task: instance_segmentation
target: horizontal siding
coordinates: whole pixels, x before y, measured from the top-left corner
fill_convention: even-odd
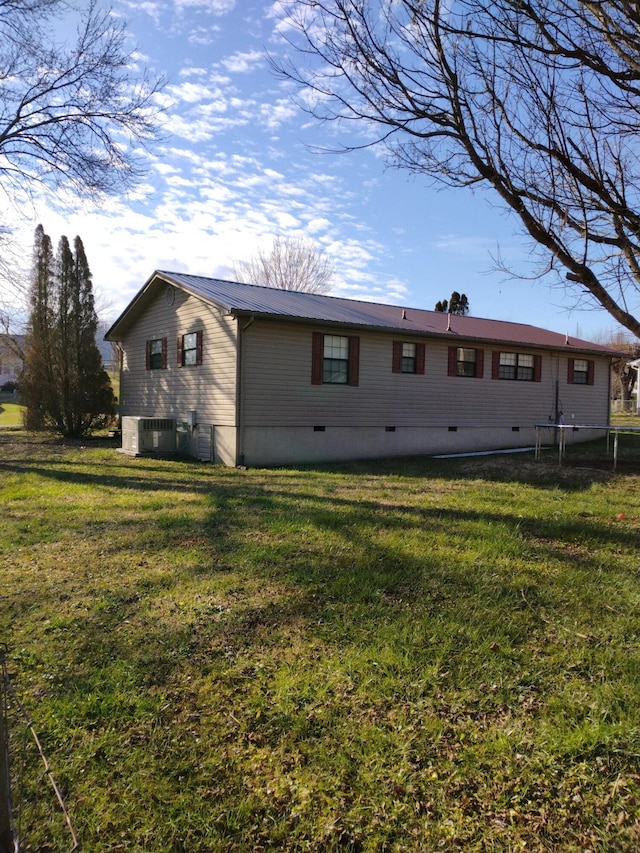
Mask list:
[[[215,425],[234,426],[236,417],[235,391],[236,387],[236,328],[234,319],[222,316],[217,310],[198,299],[176,289],[174,304],[168,304],[163,290],[121,343],[125,353],[121,385],[121,411],[123,415],[143,415],[172,416],[183,420],[189,411],[196,410],[198,420]],[[203,330],[203,362],[197,366],[179,367],[177,363],[177,336]],[[167,337],[167,370],[146,370],[146,341]]]
[[[448,342],[426,340],[425,374],[421,376],[392,373],[392,345],[397,336],[383,333],[360,333],[360,360],[359,383],[357,387],[311,383],[311,352],[313,327],[279,322],[257,321],[245,333],[243,356],[245,425],[250,426],[362,426],[433,427],[464,426],[527,427],[554,419],[556,408],[556,379],[558,383],[558,400],[564,414],[581,419],[606,418],[608,410],[608,359],[597,359],[594,386],[568,386],[567,381],[567,355],[542,351],[542,370],[540,383],[491,379],[491,349],[485,348],[483,379],[448,376]],[[408,337],[404,340],[418,342],[426,339]],[[536,353],[533,349],[512,350]],[[314,331],[329,331],[320,327]]]
[[[568,358],[561,358],[559,390],[560,409],[566,423],[605,425],[609,423],[609,415],[610,403],[609,396],[610,368],[608,360],[602,359],[594,360],[594,382],[592,386],[567,384]]]

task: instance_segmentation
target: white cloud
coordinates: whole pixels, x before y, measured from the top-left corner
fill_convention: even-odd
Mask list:
[[[132,16],[148,27],[150,15],[159,27],[142,46],[149,56],[173,58],[174,66],[165,68],[172,81],[157,101],[165,110],[162,130],[166,139],[145,155],[148,168],[147,180],[126,198],[108,200],[100,208],[79,204],[77,198],[35,198],[35,211],[23,228],[27,247],[32,243],[34,226],[40,220],[55,243],[61,233],[82,236],[94,277],[98,304],[107,305],[110,320],[120,313],[156,267],[229,278],[234,262],[250,257],[259,247],[268,248],[276,234],[295,234],[315,239],[336,262],[338,294],[403,302],[402,280],[374,272],[385,252],[356,213],[361,193],[350,185],[356,169],[341,174],[342,161],[314,156],[300,144],[301,123],[293,124],[299,110],[263,71],[264,53],[256,47],[270,40],[262,19],[249,21],[252,33],[227,30],[222,16],[234,9],[232,0],[166,0],[162,2],[128,3]],[[216,52],[187,44],[196,35],[216,40]],[[203,14],[215,15],[219,21],[205,20]],[[116,0],[122,7],[128,0]]]
[[[148,15],[153,19],[156,26],[159,24],[161,14],[165,7],[161,2],[153,2],[153,0],[124,0],[124,5],[131,9],[142,12]]]
[[[263,51],[253,50],[245,52],[238,52],[222,60],[222,65],[231,73],[246,73],[252,71],[258,66],[264,65],[265,57]]]
[[[311,234],[317,234],[328,229],[331,225],[330,221],[326,218],[320,218],[316,217],[307,222],[307,231]]]
[[[207,69],[200,67],[183,67],[178,71],[179,76],[184,78],[193,77],[204,77],[208,75]]]
[[[261,116],[269,129],[275,129],[285,122],[299,115],[301,110],[289,100],[281,99],[271,103],[265,103],[260,108]]]
[[[176,9],[182,13],[189,10],[194,10],[212,14],[218,16],[224,15],[232,11],[235,6],[235,0],[174,0]]]
[[[214,97],[218,97],[221,93],[218,88],[213,90],[208,86],[203,84],[188,82],[189,81],[176,85],[171,85],[167,87],[166,92],[175,102],[191,103],[199,103]]]

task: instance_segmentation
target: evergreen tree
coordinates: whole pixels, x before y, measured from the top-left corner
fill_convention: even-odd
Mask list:
[[[448,313],[461,316],[466,316],[469,312],[469,302],[467,296],[456,291],[453,291],[449,300],[441,300],[436,303],[434,310],[438,312]]]
[[[34,267],[31,288],[31,311],[25,344],[25,365],[20,385],[23,399],[27,409],[26,426],[35,429],[52,428],[66,436],[82,436],[105,424],[113,412],[114,398],[109,378],[103,366],[96,340],[97,324],[91,274],[81,239],[76,236],[73,253],[66,237],[60,239],[55,262],[51,255],[51,241],[38,225],[34,255]]]
[[[35,230],[32,279],[29,297],[30,315],[24,342],[24,365],[19,384],[22,399],[26,406],[25,426],[29,429],[42,429],[45,425],[47,412],[53,407],[54,401],[53,364],[52,359],[52,338],[54,330],[53,255],[51,241],[44,231],[41,224]]]

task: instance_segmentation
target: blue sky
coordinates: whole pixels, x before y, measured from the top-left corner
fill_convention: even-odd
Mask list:
[[[530,274],[531,245],[518,234],[517,222],[492,204],[492,196],[466,190],[436,191],[422,178],[386,168],[381,153],[372,149],[351,153],[329,153],[342,140],[331,125],[319,126],[295,106],[292,85],[275,77],[269,70],[266,51],[277,57],[284,49],[285,3],[247,0],[113,0],[114,12],[126,19],[137,63],[169,78],[160,101],[165,110],[162,142],[145,156],[147,177],[127,198],[105,200],[100,206],[62,209],[59,200],[38,196],[20,225],[27,258],[35,225],[40,221],[55,243],[61,234],[82,237],[91,267],[101,315],[107,322],[115,318],[156,268],[227,278],[232,277],[232,264],[270,246],[275,235],[301,235],[313,239],[336,263],[335,295],[430,309],[454,290],[467,293],[473,315],[534,324],[585,338],[599,336],[616,326],[604,311],[576,310],[574,297],[539,281],[512,280],[496,270],[492,257],[499,253],[510,266]]]

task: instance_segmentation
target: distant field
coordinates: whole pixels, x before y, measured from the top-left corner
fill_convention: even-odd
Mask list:
[[[68,442],[0,431],[0,640],[6,643],[14,686],[38,732],[85,853],[125,850],[149,853],[227,853],[274,850],[321,853],[432,851],[559,853],[636,853],[640,843],[640,450],[635,438],[623,435],[617,476],[603,442],[569,448],[563,469],[551,450],[535,463],[532,454],[443,460],[421,458],[303,469],[235,470],[189,461],[122,457],[107,440]],[[69,835],[44,776],[42,763],[12,711],[10,729],[16,756],[15,783],[25,850],[70,850]]]

